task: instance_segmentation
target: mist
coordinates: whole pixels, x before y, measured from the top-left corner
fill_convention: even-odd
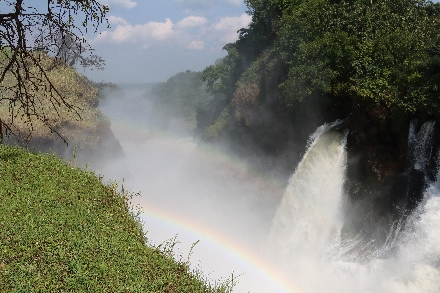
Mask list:
[[[347,125],[341,120],[324,124],[311,134],[301,160],[287,182],[280,173],[266,171],[251,162],[239,158],[221,148],[201,144],[194,140],[194,129],[179,118],[173,118],[165,125],[158,120],[153,98],[148,94],[153,85],[122,85],[121,90],[107,95],[100,103],[100,109],[111,121],[111,128],[122,147],[125,157],[100,163],[101,169],[95,169],[107,181],[116,180],[128,191],[139,194],[132,199],[132,206],[140,209],[140,216],[149,244],[158,245],[167,241],[178,241],[174,251],[176,258],[190,261],[191,267],[203,272],[203,276],[213,281],[234,277],[239,282],[233,292],[310,292],[314,293],[367,292],[375,293],[396,292],[420,293],[425,292],[439,293],[440,284],[439,256],[440,176],[427,182],[422,201],[413,213],[393,224],[385,243],[375,242],[374,237],[366,241],[361,231],[345,233],[343,226],[352,220],[346,215],[351,208],[349,199],[344,189],[347,167]],[[432,135],[434,122],[426,122],[417,132],[415,127],[410,127],[409,141],[413,146],[414,167],[424,171],[431,155]]]
[[[284,182],[269,174],[252,169],[243,161],[221,150],[199,145],[193,139],[193,129],[186,128],[178,121],[171,120],[166,128],[156,121],[150,119],[154,110],[151,96],[145,95],[152,85],[138,86],[121,85],[122,91],[107,95],[100,103],[100,109],[111,121],[111,128],[122,147],[125,157],[114,162],[110,160],[99,165],[105,165],[97,173],[104,175],[105,180],[115,180],[123,184],[124,188],[141,195],[133,197],[133,204],[142,210],[141,218],[149,243],[157,245],[176,236],[179,243],[176,247],[176,257],[187,258],[193,243],[200,241],[193,250],[190,259],[191,264],[204,272],[206,277],[212,280],[225,279],[233,275],[238,278],[239,283],[235,288],[235,292],[278,292],[276,288],[280,286],[268,274],[268,269],[262,259],[261,245],[266,242],[271,228],[271,223],[284,191]]]

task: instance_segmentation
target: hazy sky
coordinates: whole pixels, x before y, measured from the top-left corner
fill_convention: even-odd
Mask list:
[[[189,70],[198,71],[203,69],[225,55],[221,47],[237,39],[237,30],[248,25],[251,19],[246,13],[247,9],[243,0],[102,0],[98,2],[111,6],[108,16],[111,28],[107,30],[103,24],[100,35],[89,35],[89,40],[98,55],[102,56],[106,61],[106,67],[104,71],[78,70],[95,81],[128,82],[136,83],[165,81],[170,77],[178,72]]]

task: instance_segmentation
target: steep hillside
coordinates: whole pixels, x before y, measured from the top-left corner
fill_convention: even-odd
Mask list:
[[[34,88],[30,85],[26,90],[34,96],[32,106],[34,110],[40,117],[26,115],[26,109],[20,108],[19,104],[11,103],[5,98],[0,103],[0,120],[10,126],[10,133],[6,131],[4,141],[8,144],[17,144],[37,151],[54,152],[63,157],[71,158],[75,148],[77,161],[82,164],[94,159],[96,163],[107,156],[122,156],[122,149],[110,129],[110,121],[102,114],[98,108],[99,99],[98,94],[98,88],[84,76],[80,74],[73,68],[43,54],[41,58],[41,65],[45,68],[47,76],[59,94],[71,107],[61,104],[54,103],[49,99],[50,93],[42,88]],[[13,74],[9,72],[4,81],[5,85],[15,83]],[[6,98],[12,98],[15,94],[13,86],[12,89],[3,93]]]
[[[100,179],[90,172],[77,169],[52,156],[41,154],[36,155],[18,148],[0,145],[0,183],[2,187],[0,191],[0,292],[193,292],[230,292],[231,287],[228,281],[212,286],[200,276],[200,272],[191,270],[186,259],[175,260],[172,251],[173,241],[166,243],[160,248],[147,245],[147,240],[136,217],[129,209],[130,196],[116,191],[117,187],[104,185]]]

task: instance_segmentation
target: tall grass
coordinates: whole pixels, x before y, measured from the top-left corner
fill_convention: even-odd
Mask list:
[[[33,154],[18,148],[0,145],[0,292],[195,292],[231,292],[235,280],[231,279],[215,284],[210,283],[202,277],[200,272],[190,270],[187,260],[174,260],[172,249],[175,242],[171,241],[159,247],[152,247],[146,244],[146,239],[141,226],[129,209],[129,198],[117,190],[116,186],[108,186],[103,184],[100,178],[91,172],[77,169],[52,156],[40,154]]]

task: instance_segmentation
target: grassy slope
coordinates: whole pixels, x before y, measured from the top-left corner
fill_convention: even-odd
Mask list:
[[[51,156],[40,154],[36,155],[19,149],[0,145],[0,292],[206,292],[230,292],[225,284],[222,288],[212,289],[193,272],[189,272],[186,262],[173,261],[169,248],[161,250],[147,246],[141,227],[127,208],[127,198],[116,192],[114,188],[105,185],[92,173],[74,168]]]

